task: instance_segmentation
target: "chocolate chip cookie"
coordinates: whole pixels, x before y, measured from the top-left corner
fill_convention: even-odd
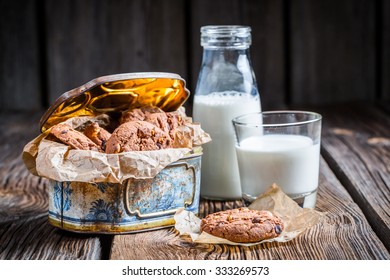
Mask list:
[[[239,243],[247,243],[257,242],[279,236],[284,229],[284,225],[280,218],[268,211],[263,211],[253,210],[246,208],[235,209],[227,210],[210,214],[203,219],[201,223],[201,229],[209,234]]]
[[[99,125],[97,122],[90,123],[92,124],[87,125],[84,131],[84,134],[96,144],[103,150],[107,149],[106,148],[106,143],[110,137],[111,135],[108,131],[101,127]]]
[[[169,134],[172,140],[174,139],[175,135],[175,129],[179,126],[184,124],[184,120],[181,115],[177,112],[165,112],[159,108],[155,107],[145,107],[133,109],[123,112],[120,121],[122,123],[133,121],[145,121],[150,123],[158,127],[165,132]]]
[[[183,118],[180,114],[180,113],[176,111],[174,112],[168,112],[166,113],[167,117],[167,121],[169,125],[169,133],[172,139],[174,139],[175,135],[175,131],[177,127],[184,125],[185,122]]]
[[[168,134],[156,126],[148,122],[142,121],[131,121],[122,124],[117,128],[114,131],[109,139],[106,144],[106,153],[116,153],[132,151],[143,151],[156,150],[163,149],[171,147],[171,139]]]
[[[66,124],[61,123],[52,127],[50,134],[63,143],[68,145],[75,149],[86,150],[90,150],[102,152],[103,150],[96,144],[86,136],[82,133],[74,129]]]
[[[164,113],[164,111],[157,107],[147,106],[146,107],[130,109],[126,111],[122,112],[121,118],[120,119],[120,123],[122,124],[126,122],[135,121],[144,121],[150,114],[159,113]]]

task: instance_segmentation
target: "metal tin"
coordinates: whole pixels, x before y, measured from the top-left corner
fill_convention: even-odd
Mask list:
[[[105,113],[110,114],[118,114],[125,110],[147,106],[156,106],[167,112],[177,110],[188,98],[190,93],[185,86],[185,82],[178,74],[156,72],[144,73],[128,73],[105,76],[97,78],[79,87],[62,94],[45,113],[40,120],[40,127],[42,132],[50,127],[72,117],[79,116],[94,116]]]
[[[127,179],[123,184],[106,183],[62,182],[52,180],[49,189],[49,222],[54,226],[74,232],[116,234],[136,232],[170,226],[174,224],[173,216],[178,209],[183,208],[196,214],[199,212],[201,148],[190,155],[167,166],[152,179]],[[130,73],[100,77],[78,88],[65,93],[51,106],[41,119],[40,124],[42,132],[58,123],[75,116],[90,116],[102,114],[117,114],[125,110],[150,105],[159,107],[166,111],[176,110],[185,102],[189,95],[189,91],[185,87],[185,82],[178,75],[167,73]]]
[[[134,180],[127,180],[124,184],[102,183],[62,182],[53,181],[49,189],[49,222],[53,225],[69,231],[93,233],[128,233],[160,228],[174,225],[173,216],[178,209],[183,208],[196,214],[199,212],[200,176],[201,155],[184,158],[167,166],[152,179]]]

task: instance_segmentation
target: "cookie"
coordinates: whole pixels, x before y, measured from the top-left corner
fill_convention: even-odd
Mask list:
[[[239,243],[247,243],[257,242],[279,236],[284,229],[284,225],[280,218],[267,211],[252,210],[247,208],[238,208],[214,213],[207,216],[201,221],[201,229],[209,234]]]
[[[133,109],[123,112],[121,117],[120,122],[123,123],[131,121],[145,121],[150,123],[158,127],[165,132],[169,134],[172,140],[174,139],[175,135],[175,129],[179,126],[184,125],[184,120],[180,114],[176,111],[167,113],[157,107],[145,107]]]
[[[159,113],[164,113],[164,111],[157,107],[147,106],[146,107],[138,108],[131,109],[123,112],[120,119],[120,123],[122,124],[126,122],[135,121],[144,121],[150,114]]]
[[[104,151],[106,147],[106,143],[111,136],[111,135],[108,131],[101,127],[99,125],[97,122],[93,122],[85,127],[84,134],[96,144]]]
[[[121,124],[118,128],[116,128],[109,139],[106,144],[106,153],[116,153],[132,151],[143,151],[156,150],[163,149],[171,147],[171,140],[168,134],[156,126],[148,122],[142,121],[132,121]]]
[[[90,150],[102,152],[103,150],[96,144],[86,136],[82,133],[74,129],[70,125],[60,123],[52,127],[50,133],[52,135],[63,143],[68,145],[75,149],[86,150]]]
[[[166,113],[169,126],[169,133],[172,139],[176,138],[175,137],[175,130],[180,126],[184,125],[185,122],[183,117],[181,116],[179,112],[175,111],[176,112],[168,112]]]

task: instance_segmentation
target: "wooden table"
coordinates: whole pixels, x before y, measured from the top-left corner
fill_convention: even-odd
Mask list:
[[[20,155],[24,145],[38,134],[38,121],[42,112],[26,114],[10,113],[1,115],[0,124],[0,259],[120,259],[124,260],[139,259],[323,259],[390,259],[390,106],[374,106],[363,104],[346,104],[344,105],[314,109],[323,115],[322,156],[320,170],[320,183],[316,210],[325,213],[325,220],[288,243],[268,243],[251,247],[244,247],[221,245],[194,244],[187,238],[179,237],[173,228],[169,228],[141,233],[122,235],[95,235],[71,233],[52,227],[47,220],[48,200],[47,191],[48,181],[29,174],[22,162]],[[220,202],[202,200],[200,210],[201,216],[215,211],[242,206],[241,201]]]

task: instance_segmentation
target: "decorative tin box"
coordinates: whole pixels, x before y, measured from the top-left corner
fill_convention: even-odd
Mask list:
[[[52,181],[49,191],[49,222],[53,225],[71,231],[101,233],[126,233],[166,227],[174,224],[173,216],[180,207],[197,214],[199,210],[200,172],[201,155],[191,157],[187,157],[169,165],[160,172],[152,179],[127,179],[124,184],[106,183],[60,182]]]
[[[160,171],[155,177],[148,179],[138,179],[130,178],[121,183],[68,181],[62,182],[51,180],[51,185],[49,189],[49,221],[52,225],[70,231],[92,233],[130,233],[174,225],[173,215],[178,209],[183,208],[197,214],[199,209],[201,147],[197,147],[184,157],[170,164]],[[185,102],[189,95],[184,82],[178,75],[167,73],[132,73],[107,76],[96,79],[78,88],[63,94],[48,110],[41,119],[40,124],[42,132],[54,125],[75,116],[95,116],[101,114],[119,114],[125,110],[150,105],[159,107],[165,111],[175,111]]]

